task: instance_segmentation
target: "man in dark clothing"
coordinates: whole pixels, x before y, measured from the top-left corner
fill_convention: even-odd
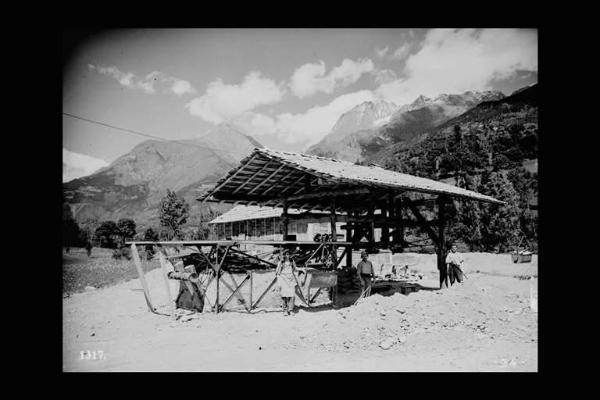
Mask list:
[[[444,263],[440,266],[438,265],[440,281],[440,289],[445,289],[449,287],[448,281],[449,277],[448,276],[448,267],[446,263]]]
[[[374,271],[372,263],[368,259],[368,255],[366,251],[362,251],[361,256],[362,260],[357,264],[357,270],[360,281],[363,289],[363,293],[366,293],[366,295],[370,295],[371,287],[372,283],[372,279],[374,275]]]

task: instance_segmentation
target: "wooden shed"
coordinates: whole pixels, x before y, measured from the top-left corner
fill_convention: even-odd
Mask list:
[[[239,205],[208,222],[212,232],[210,239],[219,240],[283,240],[283,233],[282,218],[283,208],[277,207],[244,206]],[[288,235],[300,241],[306,241],[313,240],[316,235],[331,234],[330,215],[324,212],[304,212],[294,209],[288,209]],[[346,241],[345,233],[342,229],[346,219],[346,215],[337,215],[337,240]]]

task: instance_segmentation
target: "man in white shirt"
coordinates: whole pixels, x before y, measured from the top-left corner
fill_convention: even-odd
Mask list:
[[[464,262],[464,258],[461,254],[457,252],[457,246],[453,245],[450,252],[448,254],[445,261],[447,268],[448,276],[450,280],[450,284],[453,285],[455,280],[460,283],[462,282],[463,273],[461,267]]]
[[[372,284],[372,280],[374,277],[374,269],[372,263],[368,259],[368,253],[362,250],[361,255],[362,260],[357,264],[357,270],[358,276],[361,282],[363,292],[370,296],[370,292]]]

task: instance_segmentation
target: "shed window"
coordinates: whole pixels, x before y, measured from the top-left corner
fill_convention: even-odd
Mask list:
[[[298,222],[296,225],[297,233],[301,234],[306,233],[307,233],[307,228],[308,224],[306,223]]]

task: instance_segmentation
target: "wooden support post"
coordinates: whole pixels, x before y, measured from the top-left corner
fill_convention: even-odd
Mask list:
[[[251,270],[249,271],[250,279],[250,287],[249,292],[250,308],[248,312],[251,312],[252,308],[253,294],[253,271]]]
[[[397,235],[396,233],[397,240],[397,244],[398,244],[404,247],[405,239],[404,240],[405,229],[403,220],[403,202],[402,198],[399,198],[396,200],[398,205],[396,214],[397,218],[398,216],[400,221],[397,227]]]
[[[337,222],[336,218],[335,203],[335,199],[331,199],[331,204],[330,221],[331,227],[332,241],[337,241],[337,229],[336,222]]]
[[[352,245],[348,246],[346,246],[346,266],[347,268],[351,268],[352,266],[352,251],[353,253]]]
[[[217,313],[218,315],[219,309],[219,292],[220,272],[220,267],[219,269],[218,266],[215,270],[216,274],[216,294],[215,309],[215,313]],[[217,267],[219,264],[218,259],[218,250],[219,246],[217,243],[216,248],[215,255],[216,263]]]
[[[281,217],[282,221],[282,223],[283,233],[282,231],[284,241],[287,240],[288,232],[288,221],[289,223],[288,214],[288,206],[287,201],[283,201],[283,212]]]
[[[437,200],[438,208],[438,242],[436,247],[437,259],[437,265],[440,272],[446,267],[445,264],[446,249],[445,248],[445,208],[446,200],[444,196],[439,196]]]
[[[389,237],[390,233],[388,225],[384,225],[381,229],[381,242],[387,247],[389,244]],[[389,216],[390,216],[390,208],[388,203],[389,197],[384,200],[384,204],[382,208],[381,209],[384,220],[387,221]]]
[[[369,207],[368,215],[369,221],[368,239],[371,245],[373,244],[375,240],[374,229],[374,215],[375,207],[374,205]]]
[[[167,264],[166,266],[167,261],[163,253],[162,249],[159,249],[159,259],[161,267],[168,299],[168,303],[171,313],[171,317],[175,319],[175,312],[176,306],[175,301],[172,297],[171,293],[169,280],[168,275]],[[191,296],[193,296],[194,292],[190,292]],[[190,282],[185,282],[188,283]]]
[[[130,247],[131,251],[138,274],[144,293],[145,299],[150,312],[155,312],[151,302],[150,294],[142,267],[141,262],[136,245],[132,244]]]
[[[332,198],[331,203],[330,221],[331,227],[331,239],[333,243],[337,242],[337,226],[336,209],[335,198]],[[334,243],[331,247],[331,252],[333,260],[333,269],[335,270],[337,263],[337,247]]]

